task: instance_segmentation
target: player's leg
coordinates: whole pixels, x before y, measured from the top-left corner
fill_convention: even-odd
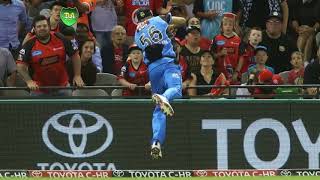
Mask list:
[[[156,104],[160,105],[161,110],[167,115],[169,116],[173,116],[174,112],[174,111],[172,107],[169,102],[173,100],[173,99],[180,98],[182,95],[182,83],[181,72],[179,66],[174,64],[175,63],[169,63],[164,66],[164,70],[162,78],[164,82],[164,86],[165,90],[163,94],[155,94],[151,97],[156,103]]]
[[[153,133],[151,149],[151,155],[153,159],[159,159],[162,157],[161,146],[164,142],[166,133],[166,117],[164,113],[161,110],[159,105],[157,105],[153,113],[152,125]]]
[[[169,63],[171,64],[168,64],[164,73],[164,81],[166,89],[164,93],[162,95],[167,98],[169,102],[177,98],[181,98],[182,96],[182,79],[181,72],[179,66],[173,63]]]
[[[166,130],[166,118],[165,114],[161,111],[160,105],[157,104],[153,112],[152,124],[153,138],[152,136],[151,147],[151,157],[154,159],[159,159],[162,157],[161,146],[164,143]],[[162,76],[164,68],[160,66],[159,66],[149,71],[149,78],[151,82],[151,89],[153,94],[160,94],[164,92],[164,82]]]

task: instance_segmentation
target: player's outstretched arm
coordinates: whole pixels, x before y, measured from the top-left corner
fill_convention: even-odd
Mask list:
[[[182,17],[173,16],[172,19],[171,25],[172,24],[176,26],[176,27],[180,27],[185,25],[186,23],[186,19]]]
[[[185,25],[186,23],[186,19],[182,17],[174,16],[173,17],[170,13],[165,15],[160,15],[161,18],[168,23],[168,24],[173,25],[176,27],[180,27]]]

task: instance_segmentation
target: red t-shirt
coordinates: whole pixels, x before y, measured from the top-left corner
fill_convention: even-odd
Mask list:
[[[240,57],[244,58],[243,59],[243,65],[241,70],[240,71],[241,74],[240,75],[243,73],[247,72],[250,65],[255,64],[254,56],[254,52],[255,48],[248,43],[249,44],[245,44],[241,47],[240,48],[240,53],[241,51]]]
[[[125,61],[123,59],[123,49],[121,48],[115,48],[114,51],[114,56],[113,71],[112,69],[113,73],[113,74],[118,75],[120,74],[122,66],[123,66]]]
[[[133,23],[132,18],[133,20],[132,15],[134,11],[141,7],[149,7],[152,12],[155,13],[157,9],[161,8],[163,4],[163,0],[125,0],[124,5],[124,10],[126,19],[125,20],[125,27],[128,36],[134,36],[136,28],[136,25]]]
[[[288,84],[296,85],[299,84],[300,79],[303,80],[304,74],[304,67],[302,68],[298,71],[293,70],[289,71],[288,76]]]
[[[220,53],[223,48],[226,48],[228,53],[226,56],[218,58],[216,61],[216,67],[219,73],[223,73],[226,75],[227,79],[230,78],[230,74],[227,72],[226,67],[231,65],[234,71],[238,63],[239,57],[239,49],[241,40],[240,37],[239,37],[235,35],[231,37],[226,37],[222,34],[218,34],[213,40],[211,49],[216,53]]]
[[[138,68],[136,69],[133,67],[131,59],[130,61],[129,59],[121,69],[121,72],[119,76],[118,75],[118,79],[124,78],[125,79],[129,82],[135,84],[136,84],[139,86],[143,86],[149,82],[147,65],[145,63],[141,62]],[[125,96],[138,96],[139,94],[139,89],[137,88],[133,91],[129,89],[124,89],[122,95]],[[147,93],[146,91],[142,91],[143,94],[141,95],[147,95]]]
[[[66,55],[71,57],[78,52],[78,48],[76,43],[69,41],[62,35],[58,33],[50,32],[50,36],[51,38],[49,42],[43,45],[36,37],[34,37],[25,43],[20,51],[20,54],[17,63],[24,63],[29,66],[32,78],[39,86],[66,86],[68,83],[68,76],[67,71],[65,65],[66,59]]]

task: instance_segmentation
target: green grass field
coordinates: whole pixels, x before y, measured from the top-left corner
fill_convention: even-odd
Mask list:
[[[320,177],[314,176],[283,176],[267,177],[263,176],[265,177],[203,177],[183,178],[111,178],[113,179],[124,180],[141,179],[145,179],[164,180],[319,180],[320,178]],[[72,180],[85,179],[83,178],[27,178],[30,179],[35,179],[39,180],[54,179],[61,180],[63,179],[68,180]],[[105,180],[109,178],[107,178],[84,178],[87,180]],[[16,180],[21,180],[21,178],[7,178],[5,179]]]

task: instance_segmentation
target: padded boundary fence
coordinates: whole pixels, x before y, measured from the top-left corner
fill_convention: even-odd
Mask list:
[[[0,107],[0,162],[0,169],[71,170],[97,170],[110,171],[118,169],[145,169],[174,170],[185,169],[191,171],[195,169],[305,169],[319,169],[319,157],[320,145],[319,138],[320,126],[319,115],[320,101],[314,100],[178,100],[173,103],[176,113],[174,117],[167,120],[167,137],[163,152],[165,157],[157,162],[150,159],[151,116],[154,105],[148,100],[89,100],[82,99],[34,100],[28,99],[26,100],[0,100]]]

